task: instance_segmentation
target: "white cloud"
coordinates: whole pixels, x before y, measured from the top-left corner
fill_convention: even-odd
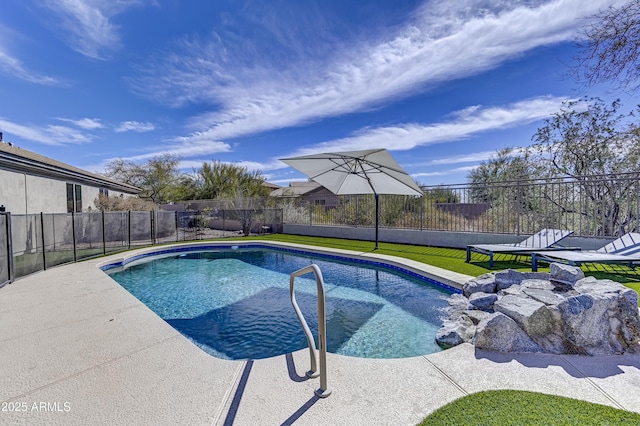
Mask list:
[[[430,177],[443,176],[455,174],[466,173],[476,168],[478,166],[474,165],[475,166],[468,166],[449,169],[431,172],[425,172],[409,174],[415,179]]]
[[[409,150],[418,146],[463,140],[482,132],[504,129],[526,124],[550,117],[552,113],[557,112],[566,98],[550,97],[542,97],[525,100],[504,106],[492,107],[475,106],[472,110],[466,108],[464,114],[452,114],[453,120],[446,122],[427,124],[413,123],[374,128],[366,128],[349,137],[328,141],[312,146],[303,148],[288,156],[306,155],[324,152],[359,150],[384,147],[390,150]]]
[[[74,120],[76,119],[62,118],[59,117],[58,120],[66,122],[71,123],[76,126],[86,130],[93,130],[102,128],[106,127],[101,123],[100,119],[94,118],[85,118]]]
[[[495,150],[493,151],[484,151],[442,158],[434,159],[426,162],[405,164],[404,166],[408,168],[413,167],[417,167],[437,165],[455,164],[466,163],[475,163],[488,160],[490,158],[495,155]]]
[[[164,154],[170,154],[185,158],[217,154],[231,151],[231,146],[225,142],[217,141],[210,141],[204,140],[188,144],[180,143],[180,141],[161,146],[150,147],[148,152],[134,156],[122,157],[126,160],[137,162],[146,160]],[[199,162],[200,166],[203,163]]]
[[[32,126],[17,124],[0,116],[0,126],[5,134],[5,138],[9,135],[8,141],[12,134],[21,138],[32,141],[48,145],[53,145],[76,144],[91,142],[94,136],[82,132],[70,127],[53,125],[43,126]]]
[[[51,86],[64,85],[64,82],[54,77],[48,76],[29,70],[22,62],[22,61],[13,55],[7,45],[7,40],[13,36],[13,31],[2,26],[0,26],[0,33],[3,35],[0,38],[0,72],[28,82],[42,85]]]
[[[376,38],[384,41],[371,44],[356,41],[351,51],[340,51],[330,58],[256,66],[249,66],[245,57],[234,62],[235,53],[217,33],[209,42],[192,39],[182,41],[179,53],[165,53],[162,60],[151,61],[143,76],[133,82],[135,89],[159,100],[179,106],[189,103],[203,103],[221,105],[220,110],[193,118],[189,141],[226,139],[268,130],[298,125],[321,118],[374,108],[390,100],[427,90],[434,84],[476,74],[493,68],[534,48],[571,40],[577,37],[578,28],[585,24],[584,18],[611,4],[610,0],[585,1],[581,0],[550,1],[531,6],[531,2],[486,1],[486,9],[479,9],[477,1],[460,1],[442,3],[427,2],[401,30]],[[472,108],[460,114],[475,114]]]
[[[140,132],[140,133],[145,132],[149,132],[155,130],[155,126],[151,123],[147,122],[129,121],[125,121],[120,123],[120,125],[114,130],[117,132],[125,132],[129,131]]]
[[[121,46],[121,38],[118,26],[111,23],[111,18],[121,13],[129,8],[143,3],[142,0],[49,0],[44,4],[55,13],[53,17],[55,23],[53,25],[62,31],[62,36],[72,49],[86,56],[96,59],[106,59],[105,52],[117,49]]]
[[[292,182],[305,182],[309,179],[299,178],[277,179],[271,179],[267,178],[267,181],[281,186],[288,186]]]

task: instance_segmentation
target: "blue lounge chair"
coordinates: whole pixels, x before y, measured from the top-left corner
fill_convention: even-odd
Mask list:
[[[544,229],[521,242],[510,244],[491,244],[467,245],[466,250],[466,262],[470,262],[472,252],[484,254],[489,256],[490,264],[490,268],[493,268],[494,262],[494,254],[530,255],[535,252],[550,250],[571,250],[572,248],[558,246],[559,241],[574,233],[572,231],[557,229]]]
[[[570,251],[538,252],[532,253],[532,270],[537,272],[537,265],[540,260],[545,261],[550,263],[555,262],[565,263],[574,266],[578,266],[584,263],[604,263],[612,264],[617,263],[621,264],[625,263],[634,268],[634,262],[640,262],[640,233],[628,233],[597,250],[583,251]]]

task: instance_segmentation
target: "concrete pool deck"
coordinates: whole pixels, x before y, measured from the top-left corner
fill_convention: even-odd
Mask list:
[[[308,350],[256,361],[231,361],[214,358],[200,350],[100,270],[97,265],[132,255],[131,252],[54,268],[21,279],[0,289],[0,424],[58,424],[62,425],[115,424],[310,425],[409,425],[418,423],[429,413],[458,398],[481,390],[504,389],[528,390],[571,397],[640,413],[640,355],[586,357],[533,354],[504,355],[478,350],[467,344],[435,354],[407,359],[384,360],[352,358],[328,353],[328,382],[333,394],[322,400],[313,395],[320,380],[304,378],[304,373],[309,367]],[[463,276],[449,275],[447,279],[458,280]],[[429,268],[435,275],[442,272]]]

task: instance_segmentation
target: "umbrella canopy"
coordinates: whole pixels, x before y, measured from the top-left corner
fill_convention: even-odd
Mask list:
[[[285,163],[303,173],[335,194],[339,195],[354,194],[383,194],[414,195],[421,196],[422,192],[410,176],[399,165],[386,149],[327,153],[281,159]]]
[[[399,165],[386,149],[367,150],[318,154],[282,159],[283,162],[303,173],[316,182],[320,184],[336,195],[359,194],[374,194],[376,203],[376,249],[378,245],[378,194],[385,194],[422,196],[422,192],[415,182]]]

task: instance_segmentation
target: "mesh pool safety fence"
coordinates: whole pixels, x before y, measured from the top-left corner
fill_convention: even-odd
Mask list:
[[[226,211],[210,212],[174,212],[170,211],[122,212],[98,212],[14,215],[7,213],[0,214],[0,286],[17,278],[58,265],[134,248],[174,242],[198,240],[220,237],[282,231],[282,211],[264,210]]]

